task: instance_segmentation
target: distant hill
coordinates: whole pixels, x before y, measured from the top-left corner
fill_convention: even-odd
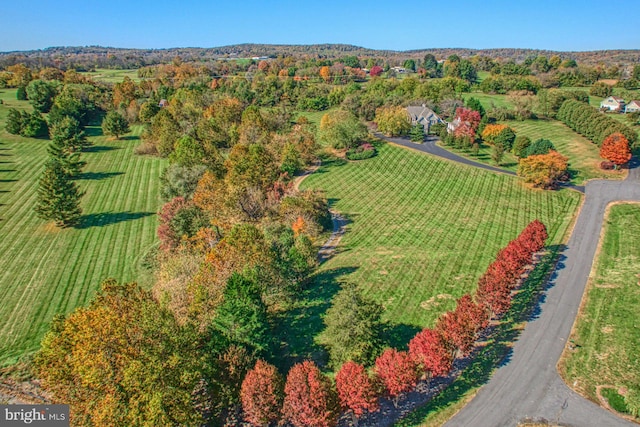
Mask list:
[[[183,61],[209,61],[218,59],[286,56],[326,58],[338,58],[352,55],[361,58],[380,57],[398,60],[410,58],[421,58],[429,52],[439,59],[444,59],[453,54],[463,57],[478,55],[499,59],[521,61],[531,56],[544,55],[548,57],[557,55],[564,59],[573,59],[583,64],[594,65],[601,63],[627,65],[640,62],[640,50],[609,50],[578,52],[564,52],[544,50],[508,48],[488,49],[444,48],[433,48],[403,51],[375,50],[352,45],[339,44],[288,45],[254,44],[249,43],[209,48],[128,49],[96,46],[74,47],[52,47],[40,50],[4,52],[0,52],[0,66],[4,67],[20,62],[37,66],[53,65],[68,68],[138,68],[143,66],[169,62],[178,56]]]

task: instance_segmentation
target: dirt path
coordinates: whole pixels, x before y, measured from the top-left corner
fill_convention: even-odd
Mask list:
[[[318,253],[318,261],[321,263],[326,261],[334,254],[339,243],[346,230],[347,220],[335,210],[331,209],[330,210],[332,221],[332,232],[330,236],[320,249]],[[321,166],[321,162],[319,159],[315,164],[308,169],[302,174],[294,178],[293,186],[296,191],[299,191],[299,187],[303,180],[317,170]]]

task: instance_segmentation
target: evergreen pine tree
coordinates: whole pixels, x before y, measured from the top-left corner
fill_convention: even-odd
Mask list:
[[[64,144],[75,151],[79,151],[86,147],[90,146],[91,142],[87,140],[86,136],[80,124],[80,122],[73,117],[69,116],[63,116],[63,118],[54,123],[51,127],[50,133],[52,141],[64,141]]]
[[[51,158],[59,162],[67,174],[72,178],[78,175],[85,164],[80,158],[80,151],[83,147],[88,145],[87,140],[77,120],[69,116],[66,116],[54,124],[51,129],[51,142],[48,149]]]
[[[410,134],[410,140],[414,142],[423,142],[424,138],[424,128],[422,124],[418,123],[416,123],[411,127]]]
[[[45,169],[40,179],[35,210],[39,217],[48,220],[54,220],[57,226],[66,227],[75,224],[81,216],[81,210],[79,203],[80,199],[83,194],[78,188],[60,162],[55,159],[50,159],[45,165]]]

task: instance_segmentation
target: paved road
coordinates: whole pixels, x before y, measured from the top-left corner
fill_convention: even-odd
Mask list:
[[[422,144],[411,142],[408,138],[392,137],[388,137],[378,132],[374,132],[374,135],[379,138],[393,143],[399,145],[419,151],[427,153],[456,162],[492,171],[512,175],[516,175],[514,172],[498,168],[468,159],[453,153],[435,144],[440,139],[435,136],[427,136],[425,140]]]
[[[556,366],[568,339],[588,280],[598,243],[606,208],[610,203],[618,201],[640,201],[640,161],[634,157],[627,180],[613,181],[598,180],[589,182],[585,187],[569,186],[586,194],[585,200],[570,239],[541,305],[539,316],[528,323],[515,345],[507,363],[498,369],[486,385],[481,388],[475,398],[445,425],[451,427],[490,427],[515,426],[524,419],[546,420],[570,426],[599,427],[636,426],[582,397],[569,388],[559,376]],[[389,138],[377,133],[379,138],[413,149],[465,164],[503,173],[513,173],[475,162],[452,153],[436,145],[437,138],[430,138],[422,144],[416,144],[402,138]]]
[[[562,380],[555,368],[568,338],[582,298],[594,258],[607,205],[616,201],[640,201],[640,169],[636,158],[628,177],[625,181],[591,181],[586,186],[586,197],[572,234],[545,299],[542,303],[540,316],[528,323],[515,345],[509,362],[497,370],[488,383],[480,389],[476,397],[445,425],[450,426],[467,426],[482,427],[515,426],[522,418],[545,419],[573,426],[598,427],[631,426],[635,424],[620,418],[573,392]]]
[[[374,132],[375,136],[386,141],[418,151],[424,152],[459,163],[495,172],[511,175],[517,175],[514,172],[484,164],[456,154],[435,144],[440,139],[435,136],[427,136],[425,140],[422,144],[415,143],[406,138],[398,137],[388,137],[378,132]],[[562,186],[584,193],[585,189],[584,186],[567,185]]]

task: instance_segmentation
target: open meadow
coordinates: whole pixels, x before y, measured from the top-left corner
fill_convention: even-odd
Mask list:
[[[594,401],[598,401],[596,390],[597,386],[609,386],[614,395],[620,390],[628,392],[640,393],[640,361],[638,353],[640,346],[640,321],[638,317],[638,308],[640,304],[640,285],[638,273],[640,269],[640,204],[626,204],[610,206],[609,214],[605,222],[605,228],[598,258],[594,263],[590,282],[571,339],[574,347],[566,350],[560,368],[566,382]]]
[[[36,217],[33,210],[39,178],[47,155],[48,140],[28,139],[8,134],[4,129],[4,120],[9,107],[31,108],[26,101],[15,101],[15,90],[0,91],[4,104],[0,106],[0,250],[0,289],[3,299],[0,309],[0,366],[15,362],[22,355],[37,349],[50,321],[55,314],[68,312],[78,306],[85,305],[105,278],[113,277],[121,281],[139,280],[145,276],[140,269],[141,258],[155,245],[157,221],[155,215],[159,207],[158,178],[165,162],[160,159],[133,155],[133,149],[139,142],[140,127],[133,127],[132,132],[119,141],[113,141],[103,136],[99,126],[88,127],[86,131],[94,145],[81,155],[87,164],[77,182],[81,190],[86,192],[81,201],[83,213],[80,223],[76,228],[61,229]]]
[[[581,199],[580,193],[566,190],[558,191],[530,190],[517,178],[452,163],[385,143],[377,156],[369,160],[345,163],[340,161],[328,162],[303,182],[302,187],[324,190],[332,207],[348,218],[349,224],[336,255],[320,267],[316,282],[287,322],[292,354],[303,356],[319,350],[305,338],[322,330],[321,316],[341,281],[350,281],[359,285],[365,295],[383,304],[385,309],[384,318],[391,323],[389,343],[403,347],[416,331],[432,325],[440,314],[454,307],[456,298],[475,289],[477,281],[498,251],[517,235],[531,220],[538,218],[548,226],[550,236],[549,245],[556,245],[563,241]]]

